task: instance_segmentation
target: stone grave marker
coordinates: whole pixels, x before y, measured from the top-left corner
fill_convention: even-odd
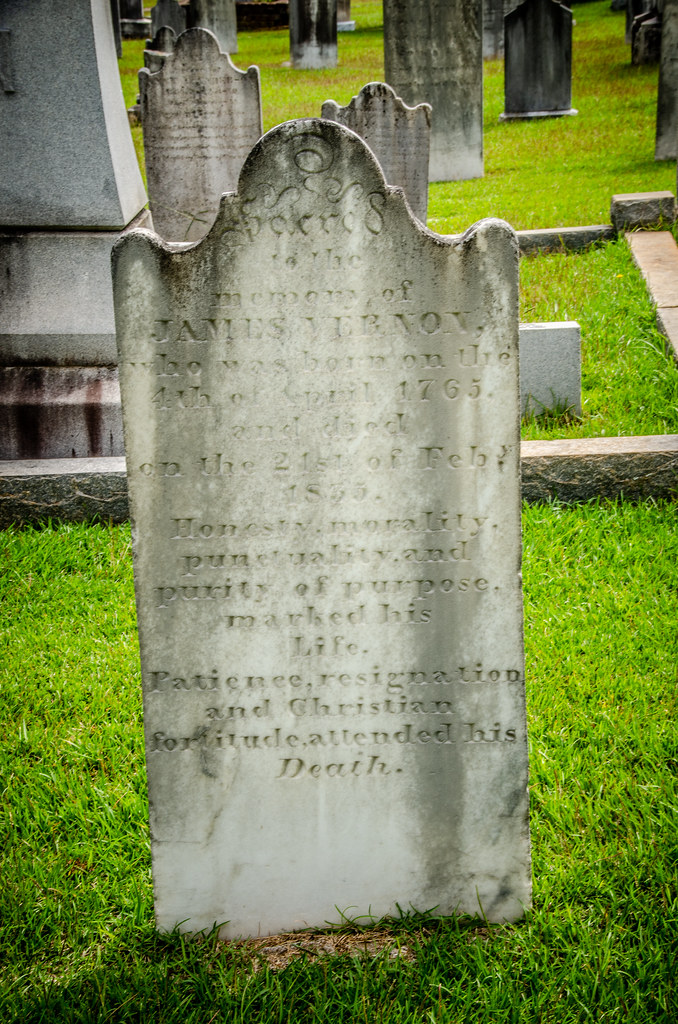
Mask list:
[[[168,246],[150,232],[130,232],[114,251],[114,284],[140,636],[156,917],[160,929],[200,930],[221,923],[224,936],[267,934],[336,920],[342,912],[380,916],[411,908],[485,915],[492,921],[519,918],[531,901],[521,608],[517,242],[511,227],[499,220],[481,221],[456,240],[433,235],[411,217],[400,190],[388,188],[376,160],[359,137],[332,121],[308,120],[279,125],[259,142],[244,165],[236,195],[225,195],[211,232],[196,247]]]
[[[384,43],[385,79],[406,104],[414,106],[425,101],[432,106],[431,147],[429,165],[429,181],[466,179],[483,176],[482,89],[482,0],[391,0],[384,7]]]
[[[161,69],[168,54],[172,53],[176,45],[177,36],[174,30],[168,26],[162,26],[152,39],[148,41],[144,50],[144,66],[151,72],[155,72]]]
[[[579,322],[574,321],[560,322],[530,323],[521,324],[519,332],[521,411],[523,416],[531,415],[539,416],[548,411],[562,413],[566,411],[580,417],[582,412],[581,395],[581,334]]]
[[[483,58],[488,59],[501,59],[504,54],[504,17],[513,5],[512,0],[483,0]]]
[[[167,27],[172,29],[177,37],[187,29],[187,9],[185,5],[181,5],[175,0],[157,0],[156,4],[151,9],[151,36],[155,37],[161,28]]]
[[[143,129],[149,199],[155,230],[168,241],[195,241],[206,233],[217,213],[221,194],[234,189],[245,157],[262,134],[262,123],[259,70],[253,66],[243,73],[234,67],[228,55],[222,52],[215,36],[205,29],[190,29],[178,36],[173,52],[166,55],[157,73],[142,68],[139,73],[141,118]]]
[[[661,53],[658,89],[655,160],[676,159],[678,151],[678,0],[665,0],[663,8],[661,40]]]
[[[337,0],[337,31],[354,31],[356,27],[356,22],[351,17],[351,0]]]
[[[190,0],[187,10],[187,28],[193,27],[207,29],[215,35],[223,52],[228,53],[237,53],[237,31],[236,4],[235,0]]]
[[[577,113],[571,105],[572,13],[570,9],[552,0],[526,0],[505,16],[505,109],[501,119],[523,119],[572,115]]]
[[[387,182],[392,185],[400,185],[404,190],[412,211],[425,225],[428,199],[428,170],[431,122],[431,107],[427,103],[410,108],[397,96],[392,88],[385,83],[373,82],[363,87],[358,95],[353,97],[347,106],[341,107],[333,100],[324,101],[322,108],[322,117],[342,124],[361,136],[378,159]]]
[[[0,7],[0,309],[0,459],[63,458],[122,454],[120,423],[112,426],[110,367],[117,361],[109,254],[120,231],[142,214],[146,199],[127,119],[117,63],[111,4],[69,0],[67,16],[58,16],[58,57],[55,53],[55,0],[14,1]]]
[[[290,56],[293,67],[301,69],[318,69],[335,67],[337,63],[337,0],[289,0],[289,22]]]

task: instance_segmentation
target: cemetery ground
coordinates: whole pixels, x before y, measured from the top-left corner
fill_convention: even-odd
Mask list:
[[[525,643],[530,756],[534,905],[523,922],[509,926],[416,917],[363,930],[350,927],[351,907],[338,907],[334,923],[346,925],[338,935],[304,935],[244,944],[158,935],[154,930],[138,659],[129,528],[101,525],[7,530],[0,539],[4,633],[2,644],[3,786],[0,1020],[4,1022],[243,1022],[396,1022],[404,1024],[468,1021],[638,1022],[675,1020],[675,940],[678,911],[675,815],[677,810],[675,569],[678,559],[676,504],[593,503],[580,506],[533,506],[524,508]]]
[[[0,599],[2,610],[2,871],[0,1021],[35,1022],[373,1022],[445,1024],[460,1021],[672,1021],[676,1016],[674,969],[677,914],[675,686],[678,642],[675,626],[675,568],[678,557],[675,502],[528,505],[523,510],[526,662],[533,856],[533,907],[518,925],[490,926],[481,919],[435,921],[434,908],[404,908],[401,922],[351,921],[351,907],[337,907],[339,931],[241,943],[161,935],[154,930],[138,660],[129,528],[99,525],[10,529],[0,534]],[[573,102],[580,117],[545,123],[499,125],[502,97],[501,65],[486,64],[486,178],[432,186],[428,225],[437,232],[458,232],[483,215],[502,216],[518,228],[606,223],[612,193],[675,188],[675,164],[653,162],[656,68],[632,68],[623,37],[623,14],[612,14],[606,1],[575,7]],[[678,432],[678,374],[664,353],[649,301],[622,240],[580,255],[543,256],[521,260],[522,319],[578,319],[582,325],[584,417],[529,424],[525,437],[584,436]],[[286,70],[287,32],[241,34],[237,66],[261,65],[265,127],[294,116],[317,115],[326,97],[346,103],[367,80],[382,78],[380,3],[353,4],[359,30],[340,39],[340,66],[330,73]],[[127,103],[134,99],[141,46],[125,42]]]

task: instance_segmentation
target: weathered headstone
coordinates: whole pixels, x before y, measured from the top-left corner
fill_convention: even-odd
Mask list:
[[[578,112],[571,107],[572,11],[553,0],[526,0],[505,16],[505,110],[501,119],[523,119],[572,115]]]
[[[658,89],[655,160],[676,159],[678,152],[678,0],[665,0],[663,8],[661,44],[661,54]]]
[[[120,443],[119,432],[109,430],[103,377],[96,369],[116,363],[116,351],[109,253],[120,231],[142,212],[146,199],[127,120],[117,64],[110,3],[69,0],[67,13],[53,0],[11,1],[0,9],[0,226],[0,343],[2,372],[0,458],[53,458],[115,454],[108,441]],[[55,56],[55,24],[58,28],[58,60]],[[80,367],[83,386],[76,384]]]
[[[426,223],[428,197],[428,172],[431,120],[431,107],[427,103],[410,108],[397,96],[392,88],[384,83],[373,82],[363,87],[347,106],[341,107],[333,100],[324,101],[322,108],[322,118],[340,123],[354,131],[363,138],[377,158],[389,184],[401,186],[404,190],[411,209],[422,222]]]
[[[530,884],[520,569],[520,533],[517,243],[511,227],[497,220],[482,221],[457,240],[434,236],[411,218],[401,193],[386,186],[377,162],[358,136],[326,120],[282,124],[264,137],[243,166],[237,195],[227,195],[210,234],[194,248],[167,246],[147,231],[127,235],[114,252],[114,279],[141,650],[156,917],[159,928],[195,931],[224,922],[221,935],[263,934],[336,920],[341,913],[397,914],[399,907],[485,915],[491,921],[519,918],[530,901]]]
[[[337,63],[337,0],[289,0],[289,22],[290,56],[293,67],[301,69],[318,69],[335,67]]]
[[[504,16],[514,5],[512,0],[483,0],[483,58],[488,59],[498,59],[504,56]]]
[[[144,66],[151,72],[159,71],[163,66],[166,58],[168,54],[172,53],[176,45],[177,36],[174,30],[168,26],[163,26],[157,32],[152,39],[148,41],[144,51]]]
[[[432,125],[429,181],[456,180],[477,177],[483,175],[482,92],[482,0],[391,0],[384,7],[384,39],[385,79],[406,103],[413,106],[426,101],[432,106]]]
[[[227,54],[222,53],[215,35],[204,29],[189,29],[178,37],[173,53],[166,55],[161,67],[155,74],[144,68],[139,71],[140,103],[150,207],[155,229],[167,241],[194,241],[203,236],[212,224],[223,192],[235,189],[244,159],[262,134],[262,123],[259,72],[253,65],[245,73],[235,68]]]
[[[357,23],[351,17],[351,0],[337,0],[337,31],[354,31]]]
[[[172,29],[177,36],[187,29],[187,9],[185,5],[181,5],[175,0],[157,0],[156,4],[151,8],[151,34],[153,38],[164,26]]]
[[[237,53],[237,31],[236,0],[190,0],[187,10],[187,27],[203,28],[212,32],[219,42],[221,50],[225,53]]]
[[[523,416],[539,416],[546,412],[567,413],[581,416],[581,335],[580,326],[575,320],[564,322],[526,323],[520,325],[519,338],[520,368],[521,410]]]
[[[638,15],[633,21],[631,35],[631,63],[635,66],[658,64],[660,62],[662,33],[662,18],[655,6],[649,12]]]
[[[120,0],[120,20],[121,34],[123,38],[147,38],[150,32],[151,26],[150,19],[145,18],[143,4],[143,0]]]

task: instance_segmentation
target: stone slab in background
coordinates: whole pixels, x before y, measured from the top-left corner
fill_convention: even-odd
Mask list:
[[[289,0],[289,23],[290,57],[293,68],[300,69],[315,69],[334,68],[337,63],[337,0]]]
[[[13,69],[13,91],[0,90],[0,225],[13,228],[122,229],[139,213],[147,201],[132,141],[120,83],[109,3],[71,0],[65,5],[57,0],[10,0],[2,5],[2,26]]]
[[[549,229],[534,229],[522,230],[517,232],[521,255],[527,255],[539,252],[556,252],[579,251],[587,248],[592,245],[614,240],[616,233],[614,228],[609,225],[593,225],[582,227],[569,227]]]
[[[506,119],[518,118],[526,119],[577,114],[571,105],[572,79],[572,13],[570,9],[552,0],[525,0],[505,16],[505,108],[501,118]]]
[[[187,28],[198,28],[205,29],[213,33],[217,39],[221,50],[225,53],[236,53],[238,48],[237,41],[237,21],[235,0],[190,0],[187,9]]]
[[[579,502],[601,497],[612,499],[643,500],[647,498],[672,499],[678,497],[678,434],[653,436],[587,439],[570,441],[525,441],[521,442],[522,499],[535,503],[552,501]],[[16,525],[37,524],[50,518],[56,521],[79,522],[105,518],[120,524],[129,518],[125,461],[121,458],[99,458],[0,462],[0,528]]]
[[[504,55],[504,18],[513,5],[513,0],[483,0],[483,59],[501,59]]]
[[[120,409],[120,396],[116,369],[105,367],[0,367],[0,460],[49,459],[124,455]]]
[[[655,160],[676,159],[678,152],[678,0],[664,0],[662,15],[660,70],[659,71],[657,106]]]
[[[521,415],[540,415],[548,411],[567,411],[581,417],[581,333],[579,325],[576,321],[542,323],[521,323],[520,328],[520,359]]]
[[[331,121],[311,120],[283,124],[264,137],[244,164],[238,195],[224,196],[214,231],[192,249],[165,247],[147,232],[128,235],[113,252],[125,437],[134,528],[156,913],[160,929],[198,930],[224,921],[224,935],[263,934],[323,923],[350,906],[352,915],[397,913],[398,906],[501,920],[521,917],[530,901],[520,577],[518,322],[518,253],[513,231],[503,221],[482,221],[456,241],[432,235],[411,216],[400,190],[389,189],[372,154],[357,136]]]
[[[258,0],[239,0],[236,4],[237,25],[238,31],[248,31],[262,29],[287,28],[289,24],[288,0],[271,0],[265,3]]]
[[[586,501],[597,497],[610,499],[643,500],[648,498],[673,499],[678,496],[678,435],[649,436],[545,441],[523,441],[521,445],[522,487],[523,499],[533,503],[559,500],[568,503]]]
[[[158,0],[151,9],[151,37],[155,37],[162,28],[171,28],[177,37],[187,29],[187,11],[185,5],[181,5],[175,0]]]
[[[427,103],[409,108],[388,84],[373,82],[363,87],[358,95],[353,97],[347,106],[342,107],[333,100],[324,101],[322,108],[322,117],[340,123],[354,131],[364,140],[378,159],[388,183],[402,187],[412,210],[422,223],[426,223],[428,196],[428,173],[431,123],[431,107]]]
[[[658,192],[641,192],[625,194],[617,194],[612,196],[610,214],[613,227],[618,232],[639,228],[655,227],[662,223],[671,224],[675,219],[675,200],[673,194],[668,190]]]
[[[228,55],[220,50],[217,38],[206,29],[190,29],[178,36],[173,52],[166,54],[159,71],[152,73],[146,68],[139,71],[140,100],[149,200],[155,230],[167,241],[195,241],[207,233],[217,213],[222,193],[235,189],[243,162],[263,133],[259,71],[254,65],[244,72],[235,68]]]
[[[656,310],[658,329],[666,336],[668,350],[678,362],[678,248],[672,234],[668,231],[654,232],[637,231],[628,233],[626,239],[635,262],[642,274]]]
[[[482,107],[483,103],[482,16],[482,0],[392,0],[384,6],[384,45],[385,79],[408,106],[426,102],[432,105],[432,125],[429,181],[459,180],[483,176]]]

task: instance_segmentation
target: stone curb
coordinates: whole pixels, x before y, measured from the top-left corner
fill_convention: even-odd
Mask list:
[[[626,239],[634,261],[644,279],[656,312],[657,329],[666,337],[668,351],[678,363],[678,246],[670,232],[637,231],[626,233]]]
[[[623,437],[544,441],[525,441],[521,443],[522,498],[531,503],[547,502],[556,499],[568,503],[584,502],[593,498],[639,500],[650,498],[675,499],[678,495],[678,435]],[[122,524],[129,516],[124,457],[0,462],[0,527],[35,524],[48,520],[78,522],[100,519]]]
[[[577,251],[585,249],[592,245],[613,240],[617,237],[617,233],[611,224],[574,227],[522,230],[516,232],[519,244],[521,256],[538,253]]]

